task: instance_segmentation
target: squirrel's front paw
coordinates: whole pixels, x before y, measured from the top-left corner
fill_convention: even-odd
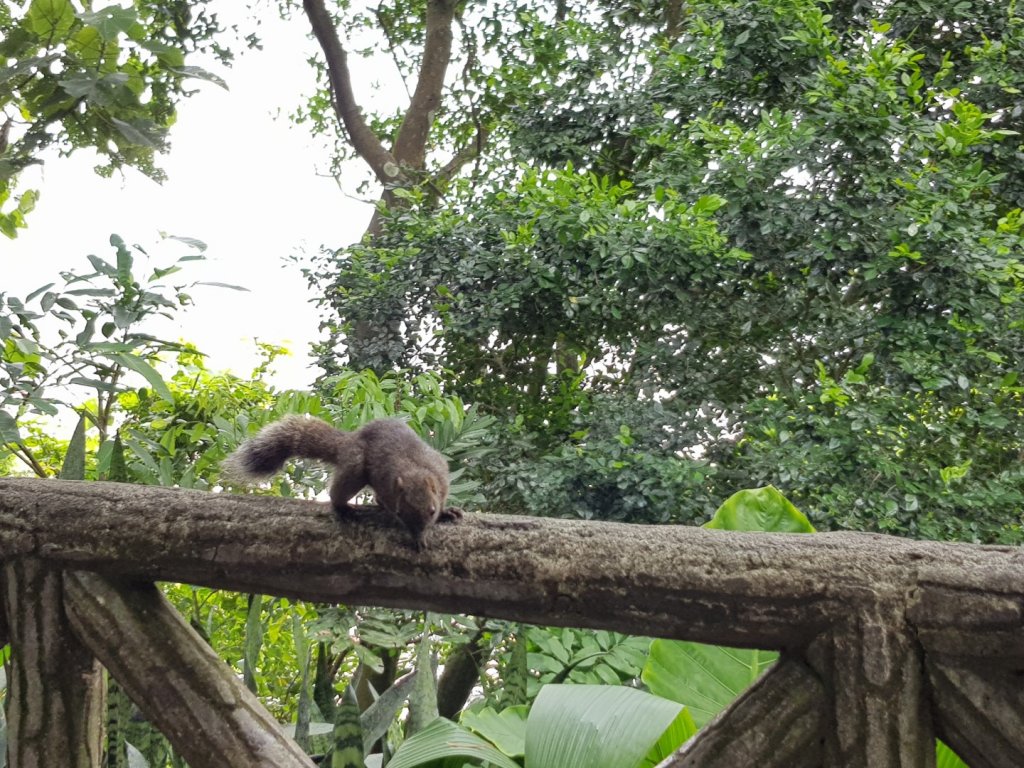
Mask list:
[[[464,512],[462,508],[456,507],[448,507],[443,510],[438,517],[438,522],[457,522],[463,518]]]

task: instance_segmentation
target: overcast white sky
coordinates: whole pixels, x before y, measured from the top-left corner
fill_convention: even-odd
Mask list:
[[[306,63],[316,44],[307,39],[308,24],[302,15],[282,23],[272,9],[261,13],[264,49],[240,55],[230,70],[211,68],[227,81],[230,91],[202,82],[199,94],[181,103],[177,122],[171,132],[172,151],[158,161],[170,177],[161,187],[133,170],[106,180],[94,174],[95,157],[80,152],[70,158],[48,157],[43,167],[23,173],[18,189],[37,188],[41,199],[16,241],[0,238],[0,289],[18,295],[57,279],[59,270],[88,268],[87,253],[110,259],[114,253],[107,240],[113,231],[148,248],[158,242],[160,231],[206,241],[208,261],[188,264],[182,278],[243,284],[250,293],[200,287],[193,292],[196,304],[184,314],[178,329],[160,329],[160,333],[191,341],[209,355],[208,366],[247,375],[257,360],[253,339],[286,345],[294,352],[292,359],[278,363],[275,383],[283,387],[307,387],[316,375],[307,358],[308,343],[317,337],[318,314],[309,302],[311,294],[296,264],[283,261],[290,254],[316,252],[321,244],[344,246],[360,236],[371,214],[370,206],[351,197],[364,170],[353,165],[352,179],[339,188],[335,181],[315,174],[327,166],[327,153],[301,128],[292,127],[285,117],[314,86],[312,71]]]

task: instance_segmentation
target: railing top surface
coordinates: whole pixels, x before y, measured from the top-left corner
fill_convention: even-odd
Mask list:
[[[1024,625],[1024,549],[922,541],[857,533],[770,534],[514,516],[470,515],[459,525],[442,525],[428,532],[425,552],[412,551],[406,531],[384,514],[368,510],[341,520],[323,503],[118,484],[0,478],[0,558],[37,556],[66,566],[317,600],[397,605],[570,625],[603,627],[635,632],[777,648],[793,638],[794,625],[814,634],[842,613],[867,604],[917,604],[937,589],[936,605],[948,604],[947,593],[968,594],[977,610],[962,620],[1011,632]]]

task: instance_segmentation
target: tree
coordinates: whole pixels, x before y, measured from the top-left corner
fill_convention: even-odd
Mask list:
[[[674,5],[608,9],[561,3],[548,17],[523,11],[505,28],[502,9],[479,9],[474,30],[499,28],[511,56],[473,59],[481,103],[493,104],[491,142],[476,175],[445,187],[443,201],[415,185],[390,192],[401,198],[373,239],[322,258],[314,270],[336,330],[357,343],[343,363],[449,370],[452,390],[503,419],[509,443],[486,473],[494,506],[536,510],[556,498],[558,513],[680,520],[705,518],[728,490],[775,482],[821,525],[988,541],[1021,541],[1024,492],[1022,397],[1016,362],[1024,355],[1020,151],[1024,23],[1016,7],[950,3],[838,6],[833,14],[815,3],[698,2],[677,16]],[[477,50],[473,30],[461,36],[464,50]],[[321,360],[329,366],[339,350],[325,344]],[[453,90],[442,116],[460,113]],[[359,329],[376,328],[371,345]]]

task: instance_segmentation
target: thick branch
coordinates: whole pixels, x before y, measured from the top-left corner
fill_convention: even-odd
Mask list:
[[[431,177],[431,181],[438,189],[450,182],[465,164],[481,156],[490,133],[489,127],[478,123],[476,135],[471,143],[461,149],[440,169]]]
[[[929,660],[927,668],[940,735],[972,768],[1011,768],[1024,765],[1024,675],[1020,670],[1010,673],[1003,669],[970,668]]]
[[[657,768],[733,768],[737,766],[758,766],[762,768],[815,768],[821,764],[822,714],[827,703],[820,681],[805,664],[795,658],[784,658],[766,673],[739,698],[710,722],[675,754],[661,763]]]
[[[314,33],[325,55],[335,110],[349,137],[355,151],[366,161],[381,183],[393,183],[399,171],[399,165],[393,156],[383,145],[366,122],[354,95],[350,71],[347,64],[347,54],[340,42],[334,23],[326,9],[323,0],[303,0],[303,6]]]
[[[232,671],[183,619],[152,584],[120,584],[88,572],[65,572],[66,613],[77,635],[97,656],[143,711],[193,768],[312,768],[313,764],[297,745],[283,734],[279,725]]]
[[[341,521],[324,503],[104,483],[0,478],[0,559],[35,556],[71,567],[307,599],[416,608],[481,615],[542,624],[603,628],[743,647],[788,648],[804,645],[840,617],[867,610],[882,599],[909,602],[921,589],[952,586],[1005,597],[999,616],[1011,654],[1024,635],[1020,613],[1007,615],[1005,604],[1024,605],[1024,552],[1017,548],[936,543],[860,534],[769,534],[471,514],[461,524],[437,526],[427,532],[427,551],[415,553],[401,524],[381,512],[365,511]],[[967,636],[979,632],[977,614],[966,623],[951,615],[947,634]],[[991,643],[982,652],[998,656],[1002,649]]]
[[[452,29],[456,4],[455,0],[427,0],[424,49],[416,87],[395,141],[394,150],[395,159],[404,167],[419,169],[424,168],[426,143],[435,112],[440,105],[445,76],[451,56],[453,34]]]

